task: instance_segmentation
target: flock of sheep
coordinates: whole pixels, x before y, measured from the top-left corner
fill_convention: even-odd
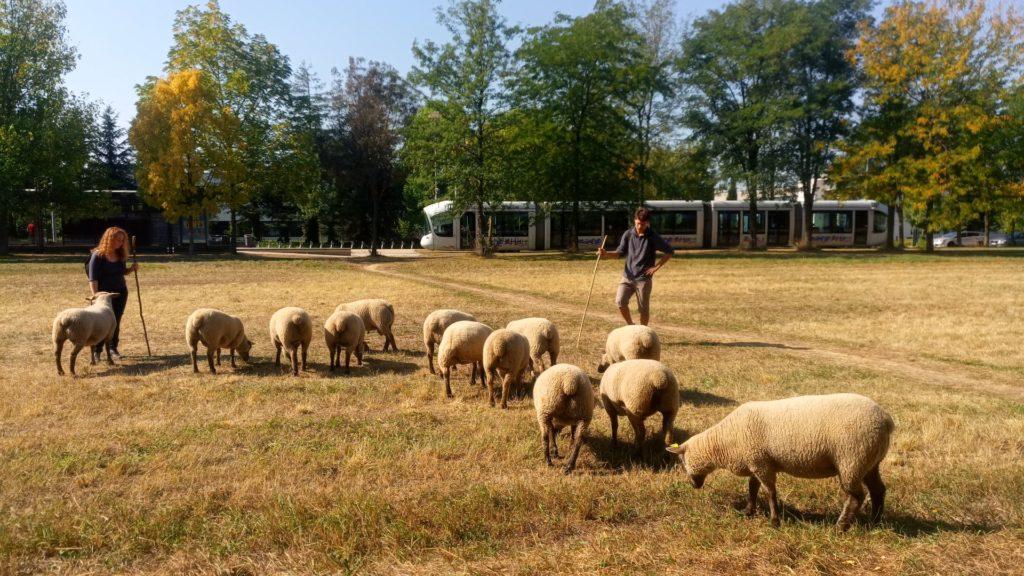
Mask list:
[[[667,445],[680,403],[679,385],[672,371],[660,362],[661,348],[657,333],[647,326],[624,326],[609,332],[598,369],[602,376],[596,397],[588,374],[577,366],[558,362],[559,334],[555,324],[544,318],[522,318],[496,330],[457,310],[446,309],[433,311],[423,322],[423,337],[429,371],[435,375],[434,352],[448,398],[452,397],[451,372],[458,365],[471,365],[471,386],[478,376],[487,389],[491,406],[495,405],[495,383],[500,380],[501,408],[507,408],[510,393],[525,395],[528,380],[533,380],[532,395],[547,465],[559,456],[556,437],[563,428],[570,428],[571,442],[564,470],[568,474],[573,470],[597,405],[602,406],[610,419],[613,446],[617,446],[619,417],[624,416],[633,428],[635,448],[639,455],[646,437],[645,418],[661,414],[660,440]],[[666,447],[679,461],[695,488],[700,488],[706,476],[718,468],[749,478],[746,515],[754,515],[759,488],[766,489],[772,525],[779,525],[776,478],[779,472],[802,478],[838,477],[847,499],[837,524],[842,531],[848,529],[865,499],[865,485],[872,501],[872,522],[880,520],[886,489],[878,469],[887,452],[895,423],[877,403],[857,394],[833,394],[744,403],[715,425],[682,443]],[[392,330],[395,310],[386,300],[368,299],[339,305],[323,326],[332,371],[340,367],[343,350],[347,372],[353,355],[361,366],[367,331],[376,331],[385,337],[384,349],[398,350]],[[106,343],[107,362],[113,364],[108,343],[116,325],[111,300],[115,295],[100,291],[88,307],[64,310],[54,319],[52,334],[58,374],[64,374],[60,357],[66,340],[75,345],[70,358],[71,373],[75,373],[75,359],[82,348],[89,346],[93,365],[99,359],[91,347]],[[184,326],[194,371],[198,372],[198,344],[206,345],[209,370],[215,374],[222,348],[229,350],[232,367],[236,351],[246,362],[251,345],[239,318],[205,307],[192,313]],[[313,336],[313,324],[306,310],[289,306],[272,314],[268,332],[276,350],[275,365],[280,366],[282,350],[287,354],[293,375],[306,368],[307,352]],[[548,355],[549,367],[544,368],[544,354]]]

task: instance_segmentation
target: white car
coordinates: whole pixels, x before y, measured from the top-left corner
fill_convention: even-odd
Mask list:
[[[1006,233],[998,232],[992,232],[990,236],[989,246],[993,247],[1024,246],[1024,232],[1016,232],[1011,235]]]
[[[933,238],[933,246],[937,248],[963,246],[984,246],[984,233],[975,231],[966,231],[960,233],[958,238],[956,232],[948,232],[938,235]]]

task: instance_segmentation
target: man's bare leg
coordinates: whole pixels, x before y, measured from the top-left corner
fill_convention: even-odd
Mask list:
[[[632,325],[633,321],[630,310],[628,306],[624,307],[620,307],[619,310],[621,315],[628,325]]]
[[[640,316],[641,318],[640,323],[646,327],[649,323],[650,316],[649,312],[641,312]]]

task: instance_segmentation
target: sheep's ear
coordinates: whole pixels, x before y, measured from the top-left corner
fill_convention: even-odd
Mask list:
[[[85,298],[86,301],[91,303],[95,301],[95,296],[89,296]]]
[[[685,445],[673,444],[669,446],[666,446],[666,450],[671,453],[679,455],[683,455],[685,452]]]

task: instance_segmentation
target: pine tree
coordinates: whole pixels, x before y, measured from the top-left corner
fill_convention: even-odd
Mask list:
[[[134,169],[134,161],[132,151],[127,139],[127,131],[119,126],[117,116],[111,107],[107,106],[102,113],[100,118],[97,137],[92,154],[92,169],[95,186],[100,189],[112,190],[117,189],[135,189],[136,183],[133,175]]]

